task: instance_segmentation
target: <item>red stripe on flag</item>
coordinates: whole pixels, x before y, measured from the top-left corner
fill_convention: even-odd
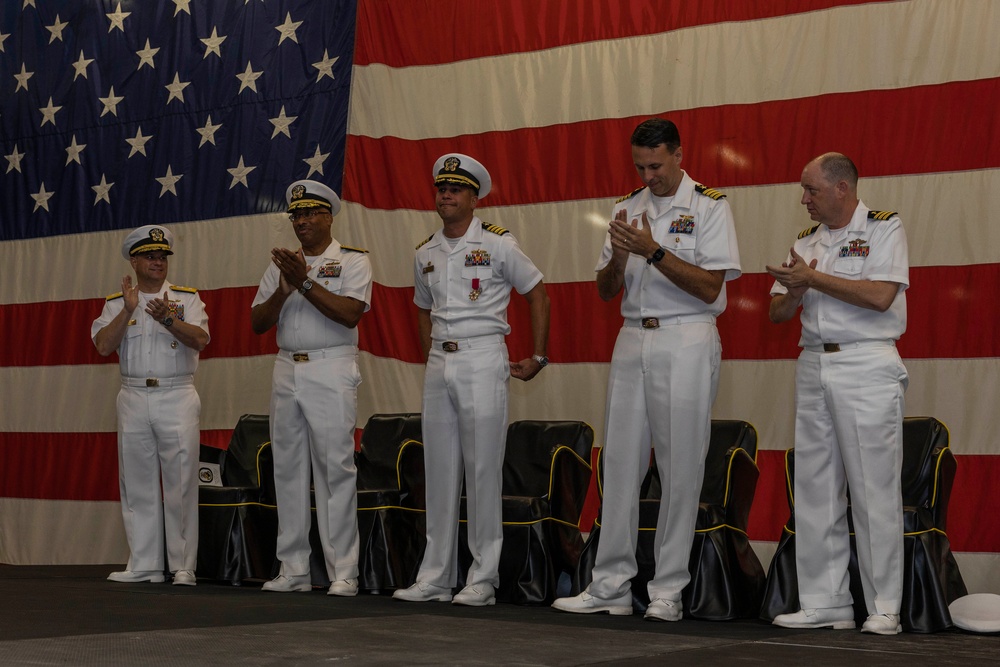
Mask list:
[[[1000,356],[1000,309],[974,309],[971,304],[1000,303],[1000,264],[911,268],[911,288],[907,291],[908,328],[898,345],[904,358],[979,358]],[[63,302],[0,306],[0,336],[6,343],[0,350],[0,366],[30,366],[117,363],[117,355],[101,358],[89,338],[90,322],[101,312],[101,299]],[[601,302],[593,281],[546,284],[552,304],[549,355],[555,363],[608,363],[621,322],[620,301]],[[772,279],[766,274],[747,274],[727,285],[729,308],[718,320],[724,359],[755,360],[791,359],[798,356],[799,318],[780,325],[771,324],[767,317]],[[359,327],[360,348],[376,356],[422,364],[412,287],[393,288],[374,284],[371,309]],[[268,355],[277,352],[274,330],[260,337],[251,332],[249,307],[257,287],[247,287],[200,292],[210,316],[212,341],[202,354],[202,359]],[[508,341],[512,358],[525,358],[533,352],[527,302],[515,292],[507,315],[513,329]],[[47,344],[38,334],[59,336],[59,344]],[[27,320],[37,325],[29,328],[20,325]]]
[[[119,499],[118,485],[116,433],[20,433],[0,432],[0,459],[6,463],[0,471],[0,497],[36,499],[90,501],[114,501]],[[949,506],[948,534],[953,548],[958,551],[1000,552],[1000,518],[979,510],[990,505],[992,481],[1000,477],[1000,456],[980,455],[958,455],[958,470]],[[763,450],[758,452],[758,465],[761,473],[750,518],[749,535],[754,540],[777,541],[788,515],[785,487],[783,450]],[[596,488],[591,488],[580,526],[585,531],[592,525],[598,506]],[[229,430],[203,432],[203,440],[228,439]],[[595,475],[590,486],[597,484]]]
[[[994,107],[981,101],[1000,99],[1000,77],[931,86],[822,95],[808,98],[663,112],[678,125],[684,150],[684,167],[700,182],[717,188],[798,182],[804,165],[816,155],[835,149],[852,157],[863,178],[958,171],[1000,167],[1000,132],[987,130],[998,126]],[[629,141],[633,129],[646,117],[631,117],[422,140],[349,136],[343,198],[374,209],[433,209],[431,167],[441,154],[456,151],[482,159],[492,175],[493,188],[483,205],[501,206],[622,196],[641,186],[632,163]],[[941,132],[944,121],[987,131],[956,133]],[[900,117],[899,109],[920,109],[920,113]]]
[[[442,3],[438,0],[359,0],[354,64],[359,66],[380,63],[396,67],[439,64],[469,59],[540,50],[584,42],[651,34],[715,23],[752,20],[858,4],[871,4],[871,0],[785,0],[781,3],[747,0],[740,2],[692,2],[688,0],[660,0],[656,4],[643,0],[616,0],[612,2],[554,2],[542,0],[465,0],[461,2]],[[459,38],[442,39],[441,25]],[[462,37],[476,34],[476,39]]]

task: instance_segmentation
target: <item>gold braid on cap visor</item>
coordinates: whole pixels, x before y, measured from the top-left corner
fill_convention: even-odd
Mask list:
[[[301,199],[289,204],[288,211],[291,211],[303,208],[308,208],[321,207],[331,211],[332,209],[331,203],[324,200],[316,199]]]
[[[435,180],[435,185],[442,183],[450,183],[469,186],[478,191],[480,188],[480,184],[476,181],[474,179],[457,174],[450,174],[448,175],[439,175]]]
[[[159,250],[167,252],[169,254],[173,254],[169,245],[162,243],[148,243],[140,246],[134,247],[129,251],[129,255],[133,256],[141,253]]]

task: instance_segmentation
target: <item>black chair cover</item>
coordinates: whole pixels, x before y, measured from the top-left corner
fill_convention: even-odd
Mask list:
[[[765,585],[764,571],[748,540],[747,524],[759,474],[756,464],[757,434],[753,426],[741,420],[712,420],[712,430],[689,565],[691,581],[681,594],[685,616],[705,620],[726,620],[752,617],[758,614]],[[661,492],[660,481],[655,461],[651,459],[649,471],[640,488],[639,521],[636,556],[637,574],[632,580],[633,605],[643,611],[649,603],[647,584],[655,575],[655,537]],[[572,593],[578,593],[589,585],[599,543],[601,515],[599,515],[587,541],[573,580]],[[603,450],[599,455],[598,490],[603,491]]]
[[[902,483],[904,522],[904,575],[900,622],[905,631],[923,633],[936,632],[952,626],[948,604],[968,593],[946,534],[947,509],[956,470],[956,461],[949,447],[948,431],[944,424],[932,417],[906,417],[903,424],[903,448]],[[794,450],[786,451],[786,475],[790,517],[769,569],[766,592],[759,616],[769,622],[778,614],[794,612],[799,609],[794,550],[794,498],[792,493],[794,474]],[[856,621],[861,624],[868,615],[860,582],[860,576],[852,528],[851,547],[852,553],[849,568]],[[848,520],[852,527],[853,521],[849,509]]]

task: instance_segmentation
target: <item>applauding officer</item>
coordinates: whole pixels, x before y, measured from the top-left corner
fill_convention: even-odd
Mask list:
[[[252,327],[259,335],[277,325],[278,354],[275,361],[270,412],[279,526],[276,554],[282,565],[279,576],[262,587],[268,591],[310,591],[310,468],[314,485],[319,537],[323,548],[330,595],[356,596],[359,549],[356,509],[356,470],[353,459],[358,385],[361,381],[357,362],[358,322],[370,306],[372,271],[366,251],[341,245],[331,236],[332,219],[340,210],[340,199],[329,187],[314,181],[304,180],[293,183],[287,190],[288,214],[301,249],[275,248],[252,305]]]
[[[136,229],[125,238],[121,251],[136,273],[136,285],[128,275],[123,278],[120,293],[109,296],[100,317],[93,322],[91,336],[102,357],[118,351],[123,384],[117,398],[119,473],[121,504],[130,557],[125,571],[112,573],[107,579],[118,582],[164,582],[164,539],[166,543],[167,566],[176,585],[195,585],[198,541],[198,470],[200,399],[193,383],[200,352],[210,341],[205,307],[195,289],[173,285],[167,281],[168,256],[172,254],[172,235],[168,229],[154,224]]]

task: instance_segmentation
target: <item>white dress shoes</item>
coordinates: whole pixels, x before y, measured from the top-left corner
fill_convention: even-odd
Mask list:
[[[681,620],[683,615],[682,608],[682,602],[657,598],[652,601],[647,608],[644,617],[646,620],[675,622]]]
[[[311,579],[309,574],[299,575],[286,575],[282,574],[272,580],[267,582],[263,585],[262,590],[266,591],[281,592],[306,592],[311,591]]]
[[[393,599],[416,602],[436,601],[449,602],[453,599],[451,589],[434,585],[429,583],[418,581],[411,586],[405,589],[398,589],[393,594]]]
[[[631,615],[633,612],[631,591],[614,600],[601,599],[593,596],[586,590],[576,596],[556,599],[551,606],[558,610],[573,613],[597,613],[606,612],[612,615]]]
[[[850,629],[856,628],[853,607],[849,605],[843,607],[815,609],[803,609],[793,613],[777,615],[772,622],[773,625],[789,628],[803,628],[812,629],[817,628]]]
[[[495,590],[493,585],[489,583],[480,584],[467,586],[452,599],[452,603],[457,605],[474,606],[490,606],[495,604]]]
[[[358,578],[350,578],[352,579],[339,580],[332,582],[328,590],[327,594],[331,596],[352,597],[357,595],[359,589]]]
[[[178,570],[173,576],[172,585],[196,586],[197,584],[196,577],[193,571],[189,570]]]
[[[874,614],[869,616],[862,626],[861,632],[883,635],[894,635],[900,633],[902,629],[899,620],[899,616],[894,614]]]
[[[142,582],[161,583],[165,581],[165,577],[162,571],[136,571],[124,570],[126,571],[114,572],[107,577],[108,581],[123,583],[137,583]]]

